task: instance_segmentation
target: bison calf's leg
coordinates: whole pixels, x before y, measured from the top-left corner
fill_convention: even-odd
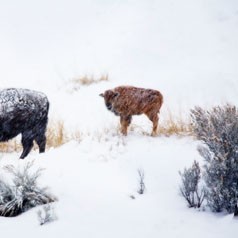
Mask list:
[[[158,134],[157,129],[158,131],[158,122],[159,118],[157,113],[150,113],[152,114],[148,113],[150,114],[146,114],[151,121],[152,121],[153,125],[151,136],[157,136]]]
[[[132,116],[122,116],[120,117],[121,129],[121,133],[126,136],[127,134],[127,129],[131,122],[132,118]]]

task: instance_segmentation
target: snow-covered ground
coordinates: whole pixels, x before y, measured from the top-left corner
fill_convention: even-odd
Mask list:
[[[31,2],[27,0],[1,2],[0,13],[0,68],[1,87],[26,87],[45,92],[50,100],[50,120],[61,119],[68,130],[82,132],[81,141],[72,141],[58,148],[52,148],[39,155],[37,151],[32,151],[24,161],[18,159],[20,152],[1,154],[0,167],[10,163],[20,167],[34,159],[34,166],[45,168],[40,183],[49,187],[51,192],[59,198],[54,208],[59,220],[40,227],[37,218],[38,207],[15,218],[0,218],[1,236],[6,237],[50,237],[54,236],[61,237],[135,237],[225,237],[234,236],[238,231],[237,221],[230,215],[213,213],[188,209],[184,200],[179,194],[180,179],[178,171],[192,164],[194,159],[203,162],[196,149],[198,142],[191,138],[165,137],[161,136],[153,138],[147,135],[151,129],[150,121],[144,116],[133,117],[133,128],[125,138],[118,133],[118,118],[106,110],[103,99],[97,95],[106,89],[123,84],[160,89],[166,99],[161,114],[161,122],[169,111],[176,115],[188,115],[189,109],[196,105],[208,106],[228,102],[238,105],[238,5],[236,0],[211,0],[125,1],[77,1],[72,0]],[[68,80],[86,74],[96,78],[103,74],[109,74],[109,81],[82,87],[77,91],[71,92]],[[144,169],[146,192],[142,195],[137,195],[138,183],[138,169]]]
[[[35,208],[16,218],[0,218],[0,225],[3,235],[14,237],[19,234],[26,237],[64,237],[68,236],[73,237],[152,237],[225,237],[234,235],[237,231],[237,224],[232,215],[217,215],[204,211],[199,211],[187,208],[184,199],[179,196],[178,187],[180,179],[178,172],[186,165],[190,165],[194,159],[200,159],[196,151],[197,143],[188,138],[179,139],[175,138],[156,138],[134,135],[124,138],[109,135],[98,141],[89,137],[81,143],[71,142],[57,149],[52,149],[42,156],[34,152],[25,160],[35,159],[35,166],[45,168],[41,183],[49,186],[59,200],[55,205],[55,211],[59,220],[40,227],[37,218],[37,212],[40,208]],[[146,192],[142,195],[137,194],[138,184],[137,169],[144,169]],[[19,165],[23,161],[18,161],[14,155],[5,155],[0,164],[11,163]]]

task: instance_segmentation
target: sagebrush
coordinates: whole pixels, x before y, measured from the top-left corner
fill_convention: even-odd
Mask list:
[[[200,106],[191,111],[193,125],[194,131],[198,139],[204,143],[204,146],[200,147],[199,151],[201,155],[205,160],[203,177],[206,185],[206,197],[207,203],[211,210],[217,212],[226,211],[231,214],[235,212],[238,200],[238,110],[236,106],[227,104],[223,106],[216,106],[209,110],[202,109]]]
[[[39,210],[38,210],[37,214],[39,223],[40,225],[44,225],[46,224],[54,221],[57,220],[57,217],[55,213],[54,207],[49,204],[48,204],[44,206],[43,207],[43,208]]]
[[[182,180],[182,184],[180,187],[180,191],[182,195],[186,200],[189,206],[189,207],[200,208],[204,200],[205,196],[204,190],[203,188],[199,188],[199,184],[201,177],[201,170],[198,162],[196,161],[195,160],[191,168],[186,169],[185,167],[184,172],[179,172],[180,175]]]
[[[33,163],[29,162],[21,169],[17,168],[11,165],[3,167],[11,176],[11,182],[6,182],[2,177],[0,180],[0,216],[11,217],[16,216],[36,206],[49,203],[56,201],[56,198],[49,193],[47,188],[39,187],[38,183],[38,179],[41,175],[43,169],[37,169],[36,171],[32,171],[32,167]]]
[[[144,194],[145,190],[145,184],[144,180],[145,178],[145,174],[143,169],[138,169],[138,189],[137,191],[139,195]]]

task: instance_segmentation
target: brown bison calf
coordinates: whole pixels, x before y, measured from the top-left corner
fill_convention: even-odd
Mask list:
[[[163,101],[163,96],[159,91],[150,89],[139,88],[131,86],[120,86],[113,89],[107,90],[99,96],[104,98],[107,109],[115,113],[115,115],[120,116],[121,129],[122,135],[127,135],[127,127],[130,125],[133,115],[138,115],[143,114],[147,115],[149,119],[153,122],[153,127],[151,135],[156,137],[157,133],[158,121],[159,119],[158,114],[162,105]]]

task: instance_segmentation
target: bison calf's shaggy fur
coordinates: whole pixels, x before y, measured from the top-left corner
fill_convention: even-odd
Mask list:
[[[120,116],[121,129],[122,135],[127,135],[127,129],[131,122],[133,115],[137,115],[144,114],[152,121],[153,127],[151,135],[156,137],[157,133],[158,121],[159,119],[158,114],[163,103],[163,96],[158,90],[139,88],[131,86],[120,86],[113,89],[107,90],[99,95],[104,98],[107,109],[115,113],[115,115]]]
[[[41,153],[45,151],[46,139],[45,135],[48,119],[49,102],[47,98],[43,93],[26,89],[22,89],[10,88],[8,89],[0,90],[0,142],[7,141],[15,137],[19,134],[23,135],[22,136],[22,141],[23,151],[20,157],[22,160],[28,155],[33,146],[34,139],[39,147],[39,152]]]

